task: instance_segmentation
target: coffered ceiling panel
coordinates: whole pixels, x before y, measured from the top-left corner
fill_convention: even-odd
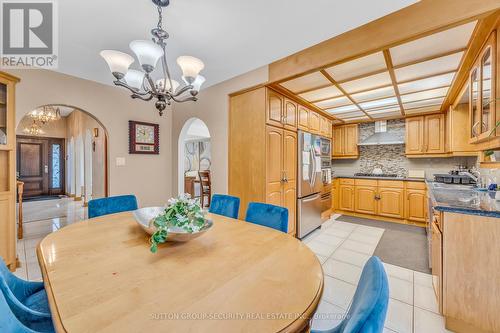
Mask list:
[[[341,97],[335,98],[315,103],[313,104],[320,108],[325,109],[333,108],[347,105],[352,104],[348,97],[343,96]]]
[[[348,105],[336,108],[332,108],[327,110],[326,111],[331,114],[336,114],[349,112],[354,111],[359,111],[359,109],[356,105],[352,104],[350,105]]]
[[[325,70],[337,81],[343,81],[352,78],[382,70],[386,68],[384,56],[382,52],[379,52],[360,58],[344,63],[337,65]]]
[[[364,92],[363,92],[356,94],[352,94],[351,96],[355,101],[359,103],[360,102],[366,101],[383,98],[395,96],[395,92],[393,86],[389,86],[387,87],[381,88]]]
[[[398,112],[393,112],[375,113],[370,113],[370,116],[375,119],[385,118],[394,117],[400,117],[401,115],[400,111],[396,111]]]
[[[367,110],[378,108],[385,107],[392,105],[397,105],[398,101],[396,97],[390,97],[392,98],[381,99],[367,102],[361,103],[359,105],[362,109]]]
[[[340,96],[343,94],[342,93],[338,88],[334,86],[329,86],[331,87],[320,88],[322,89],[315,90],[301,94],[299,96],[306,100],[310,102],[321,100],[323,100],[334,97]]]
[[[391,80],[389,72],[383,72],[378,74],[351,81],[346,82],[341,84],[342,88],[348,93],[354,93],[366,90],[383,86],[389,85],[391,84]]]
[[[364,120],[368,120],[370,119],[366,116],[362,116],[358,117],[348,118],[344,119],[345,122],[355,122]]]
[[[399,105],[393,105],[391,106],[385,107],[369,110],[367,110],[367,112],[370,116],[385,113],[390,113],[395,112],[397,111],[401,116],[401,111]]]
[[[281,83],[281,87],[282,86],[295,93],[299,93],[311,89],[323,87],[331,84],[331,82],[323,75],[319,72],[316,72],[311,74],[307,75],[288,81]]]
[[[449,89],[449,87],[443,87],[445,88],[441,88],[424,91],[401,96],[401,99],[403,103],[412,102],[421,100],[430,99],[441,97],[445,97]]]
[[[455,50],[463,49],[467,46],[473,31],[476,25],[477,21],[475,21],[460,26],[431,35],[391,48],[390,52],[392,56],[393,64],[396,66],[401,64],[410,62]]]
[[[440,98],[437,98],[419,101],[413,102],[403,103],[403,106],[407,112],[410,109],[433,106],[435,105],[440,106],[444,101],[444,97]]]
[[[440,111],[441,104],[437,104],[439,105],[435,105],[423,107],[418,108],[410,109],[405,110],[407,115],[418,114],[435,112]]]
[[[440,75],[418,80],[409,82],[397,85],[401,94],[405,94],[424,90],[442,87],[450,85],[454,77],[455,73],[450,73],[446,74]]]
[[[357,112],[351,112],[339,114],[336,114],[336,118],[337,117],[341,119],[345,119],[358,117],[362,117],[366,116],[365,113],[364,113],[360,111],[355,111]]]
[[[460,62],[463,56],[464,52],[458,52],[453,54],[446,56],[418,63],[408,66],[396,69],[395,70],[396,78],[398,82],[412,80],[422,76],[435,75],[441,73],[457,70],[460,64]]]

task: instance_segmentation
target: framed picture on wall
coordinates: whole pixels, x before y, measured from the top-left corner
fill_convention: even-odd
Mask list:
[[[129,121],[129,154],[159,154],[159,125],[157,124],[148,123],[136,121]]]

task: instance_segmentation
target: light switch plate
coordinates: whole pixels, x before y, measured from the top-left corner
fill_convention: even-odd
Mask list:
[[[116,166],[125,166],[126,164],[125,158],[123,157],[117,157],[116,160]]]

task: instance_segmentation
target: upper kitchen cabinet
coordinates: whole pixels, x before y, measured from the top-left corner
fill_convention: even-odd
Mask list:
[[[496,117],[496,70],[496,61],[497,52],[496,31],[493,31],[478,56],[470,72],[469,81],[469,102],[470,124],[470,143],[477,143],[485,140],[489,138],[491,132],[495,125]]]
[[[433,155],[446,154],[445,139],[445,114],[434,114],[425,116],[411,117],[406,119],[406,155],[409,157],[431,156]]]
[[[311,111],[309,113],[309,131],[315,134],[320,134],[321,129],[320,116],[319,114]]]
[[[337,126],[333,127],[333,143],[332,156],[334,159],[339,158],[337,159],[357,158],[359,157],[358,138],[358,124],[351,124],[347,125]]]
[[[297,123],[298,107],[297,103],[296,103],[289,99],[285,98],[284,101],[284,106],[282,123],[284,128],[291,130],[296,130],[297,128]]]
[[[274,90],[267,89],[267,101],[266,118],[267,124],[276,126],[281,127],[283,126],[283,121],[284,97],[281,95],[273,91]]]
[[[330,120],[323,116],[320,116],[320,135],[330,138],[332,137],[332,124]]]
[[[310,111],[306,108],[303,106],[299,105],[298,108],[298,120],[297,125],[298,129],[306,131],[310,130],[309,129],[309,113],[312,111]]]

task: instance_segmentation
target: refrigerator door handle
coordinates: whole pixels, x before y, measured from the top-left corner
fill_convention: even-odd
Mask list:
[[[317,200],[320,196],[320,194],[318,194],[310,198],[304,199],[302,199],[303,204],[304,203],[313,201]]]
[[[311,184],[312,188],[314,189],[316,182],[317,175],[316,170],[317,167],[316,162],[315,155],[313,150],[311,150],[312,165],[311,176],[312,183]]]

